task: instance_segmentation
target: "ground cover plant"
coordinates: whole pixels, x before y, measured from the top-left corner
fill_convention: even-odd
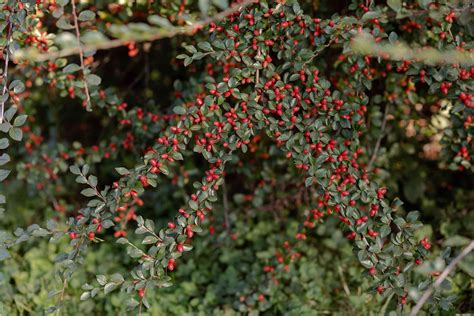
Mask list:
[[[474,68],[472,5],[469,1],[392,0],[310,1],[141,0],[137,1],[9,0],[0,3],[0,42],[2,62],[0,121],[0,187],[1,219],[0,244],[0,315],[52,314],[65,315],[241,315],[398,315],[472,313],[474,170],[472,163],[474,124],[473,82]]]

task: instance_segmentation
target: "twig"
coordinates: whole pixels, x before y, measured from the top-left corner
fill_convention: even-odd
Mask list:
[[[341,278],[341,280],[343,287],[344,290],[347,295],[348,296],[352,295],[351,294],[350,290],[346,282],[343,272],[342,268],[339,264],[338,268],[338,272]]]
[[[61,314],[60,313],[62,306],[58,306],[63,304],[65,297],[65,293],[68,286],[68,282],[67,277],[63,274],[64,279],[63,283],[63,287],[61,293],[61,295],[57,304],[58,308],[56,312],[56,314],[57,316]],[[80,240],[78,244],[76,246],[77,252],[75,252],[71,259],[71,260],[75,260],[75,259],[79,253],[81,247],[85,239],[85,235],[83,235]]]
[[[257,68],[256,72],[255,83],[256,87],[259,83],[260,79],[260,69]],[[260,57],[261,55],[261,50],[259,46],[257,50],[257,55],[255,56]],[[262,31],[261,29],[260,32],[260,36],[262,32]],[[256,101],[258,101],[257,99]]]
[[[385,303],[382,307],[381,312],[380,310],[380,315],[385,315],[386,313],[386,311],[391,300],[395,294],[394,291],[387,299]]]
[[[390,106],[388,103],[385,108],[383,121],[382,122],[380,133],[375,146],[370,160],[367,167],[367,172],[370,172],[377,156],[379,149],[380,149],[381,141],[384,136],[384,132],[386,125],[389,110]]]
[[[81,69],[82,75],[82,79],[86,96],[87,109],[90,110],[91,108],[91,103],[89,90],[86,78],[85,68],[84,57],[83,49],[82,48],[80,38],[80,32],[75,1],[76,0],[72,0],[71,2],[72,8],[72,12],[74,21],[74,25],[76,36],[76,37],[78,44],[78,51],[80,59]]]
[[[415,48],[399,42],[394,44],[380,44],[376,42],[373,36],[366,33],[361,33],[352,39],[351,43],[354,53],[361,55],[365,55],[383,58],[388,60],[403,61],[409,60],[430,65],[441,65],[450,64],[469,66],[474,65],[474,54],[471,52],[464,52],[453,49],[439,50],[432,47],[421,47]]]
[[[336,33],[336,36],[331,39],[328,43],[321,47],[322,48],[314,52],[313,55],[302,65],[306,65],[310,63],[322,52],[327,48],[331,46],[336,40],[338,35]]]
[[[65,293],[67,286],[67,282],[68,282],[66,277],[65,276],[63,283],[63,287],[62,289],[60,298],[59,302],[61,305],[64,300],[65,294]],[[56,312],[56,315],[60,315],[60,311],[62,307],[58,306],[58,308]]]
[[[222,189],[223,187],[223,199],[224,217],[226,229],[229,233],[230,229],[230,224],[228,212],[229,212],[229,206],[227,194],[227,190],[225,180],[223,183]]]
[[[416,316],[426,302],[433,293],[442,283],[446,278],[454,269],[464,257],[466,257],[474,248],[474,240],[471,240],[470,244],[466,247],[463,250],[458,256],[451,261],[451,262],[440,275],[438,278],[428,290],[426,290],[416,305],[411,311],[410,316]]]
[[[143,304],[143,300],[146,294],[146,288],[148,283],[152,277],[148,277],[150,278],[146,279],[143,289],[144,290],[143,295],[144,296],[140,296],[138,311],[138,315],[141,316],[142,314]]]
[[[5,95],[8,91],[8,78],[9,54],[9,44],[11,35],[11,31],[13,26],[9,19],[9,21],[7,25],[8,31],[7,35],[6,44],[3,50],[4,52],[4,63],[3,74],[2,74],[4,82],[1,99],[0,114],[0,123],[3,123],[4,113],[4,106],[6,101],[5,96]]]
[[[17,58],[26,58],[33,61],[42,62],[59,58],[80,54],[85,51],[90,51],[105,50],[119,47],[127,45],[132,41],[135,42],[148,42],[173,37],[177,35],[192,35],[197,30],[211,23],[220,21],[232,14],[241,10],[255,2],[257,0],[245,0],[241,3],[230,7],[212,17],[210,17],[183,27],[173,27],[162,32],[150,34],[151,35],[142,35],[137,39],[130,38],[128,39],[116,39],[89,45],[83,45],[79,44],[79,47],[68,48],[56,51],[41,53],[33,56],[29,56],[28,53],[18,55]]]

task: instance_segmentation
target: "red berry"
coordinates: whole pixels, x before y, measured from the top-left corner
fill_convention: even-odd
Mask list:
[[[95,233],[93,232],[89,232],[88,235],[89,240],[93,240],[95,237]]]
[[[142,183],[143,187],[147,187],[148,185],[148,178],[145,176],[143,175],[139,177],[140,182]]]
[[[168,270],[173,271],[175,268],[175,260],[173,259],[169,259],[167,266]]]

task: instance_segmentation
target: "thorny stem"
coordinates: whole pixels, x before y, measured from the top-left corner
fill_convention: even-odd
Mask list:
[[[76,36],[76,37],[78,44],[78,51],[80,59],[81,69],[82,75],[82,79],[86,96],[86,100],[87,108],[89,111],[91,108],[91,103],[89,90],[86,78],[84,58],[83,47],[82,49],[80,38],[80,32],[78,20],[76,7],[75,0],[71,0],[72,8],[72,13],[74,21],[74,25]]]

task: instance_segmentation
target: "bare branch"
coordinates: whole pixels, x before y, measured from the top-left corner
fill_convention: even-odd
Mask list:
[[[11,22],[9,21],[7,25],[8,31],[6,40],[6,44],[3,50],[4,52],[4,64],[3,71],[2,75],[4,83],[2,91],[0,110],[0,123],[3,123],[4,113],[5,104],[6,100],[5,96],[8,91],[8,76],[9,60],[10,56],[9,51],[9,46],[11,35],[11,31],[13,26]]]
[[[355,53],[379,57],[386,59],[399,61],[410,60],[415,62],[419,62],[431,65],[446,64],[452,64],[468,66],[474,65],[474,54],[470,52],[460,52],[462,51],[452,49],[441,51],[431,47],[413,48],[401,43],[391,44],[377,44],[374,39],[370,34],[362,33],[355,37],[352,42],[352,47]]]
[[[387,104],[385,108],[383,121],[382,122],[380,133],[375,146],[370,160],[367,167],[367,172],[370,172],[377,157],[379,149],[380,149],[381,141],[384,136],[384,133],[385,129],[390,106]]]
[[[80,59],[81,69],[82,75],[82,79],[86,96],[86,109],[89,110],[91,109],[91,105],[90,96],[88,85],[86,78],[84,58],[84,55],[80,39],[80,32],[78,20],[76,7],[75,0],[71,0],[72,8],[72,13],[74,21],[74,25],[76,36],[76,37],[78,44],[78,51]]]
[[[226,229],[228,233],[230,232],[230,228],[229,211],[229,206],[227,193],[226,182],[224,181],[222,186],[223,188],[223,199],[224,217]]]
[[[442,283],[447,277],[450,274],[463,258],[467,256],[474,248],[474,240],[471,240],[470,244],[455,258],[452,261],[440,275],[438,278],[428,290],[426,290],[416,305],[411,311],[410,316],[415,316],[418,314],[422,307],[433,293]]]
[[[350,296],[351,294],[349,287],[345,279],[342,268],[339,264],[338,267],[338,272],[341,278],[341,283],[342,281],[343,288],[347,296]]]

